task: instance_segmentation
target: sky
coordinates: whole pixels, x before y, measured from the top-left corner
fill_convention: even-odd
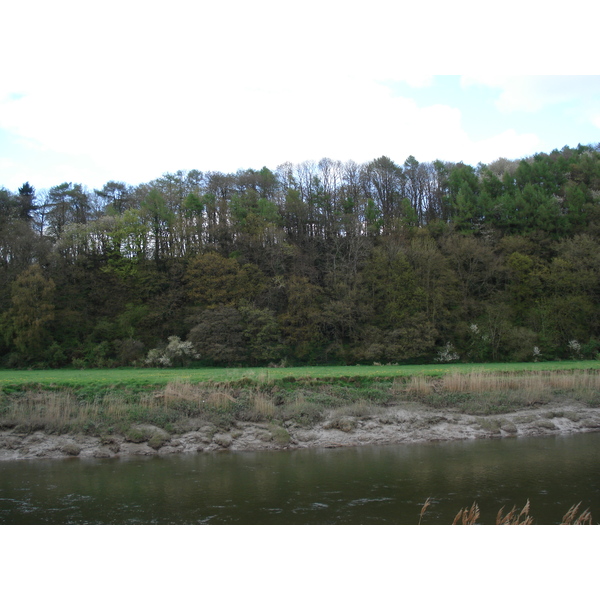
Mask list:
[[[0,185],[15,192],[26,180],[39,190],[66,182],[80,183],[93,190],[112,180],[136,185],[179,170],[232,172],[325,158],[363,163],[385,155],[401,165],[410,154],[420,161],[444,160],[471,164],[488,163],[500,157],[515,159],[561,147],[600,143],[600,75],[594,61],[594,18],[582,19],[590,4],[577,0],[540,14],[539,3],[511,0],[486,10],[473,0],[422,3],[413,7],[401,2],[333,0],[275,1],[271,0],[149,3],[127,0],[97,2],[22,0],[4,8],[0,55]]]

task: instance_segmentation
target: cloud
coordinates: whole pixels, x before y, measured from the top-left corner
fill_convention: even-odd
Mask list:
[[[75,168],[66,170],[70,155],[82,174],[88,176],[95,165],[98,175],[82,182],[96,188],[109,179],[121,179],[133,184],[148,181],[167,171],[187,169],[234,171],[240,168],[274,167],[286,161],[299,162],[326,157],[364,162],[385,154],[402,163],[410,153],[422,161],[439,159],[474,163],[494,160],[500,156],[519,157],[535,151],[537,137],[510,131],[487,140],[474,142],[463,129],[460,109],[442,104],[420,107],[413,99],[394,96],[390,88],[373,80],[315,71],[309,80],[298,82],[292,76],[256,83],[214,74],[196,86],[150,84],[129,89],[124,93],[114,86],[99,87],[81,82],[66,94],[56,90],[38,90],[3,105],[0,127],[7,127],[26,140],[34,140],[40,150],[61,155],[60,169],[55,165],[56,174],[69,172],[71,180],[77,180]]]
[[[513,129],[509,129],[499,134],[481,141],[473,145],[472,152],[476,155],[471,157],[470,164],[476,164],[476,162],[490,163],[499,158],[504,157],[512,159],[523,158],[531,155],[540,149],[540,138],[535,134],[529,133],[519,134]]]
[[[124,1],[104,3],[101,9],[66,0],[47,3],[24,0],[11,8],[12,23],[28,22],[27,43],[23,43],[21,27],[9,27],[0,41],[0,49],[20,48],[15,60],[6,63],[0,83],[0,127],[45,151],[59,153],[63,158],[88,156],[102,170],[127,179],[144,180],[171,169],[193,167],[223,170],[302,159],[315,154],[352,154],[377,145],[377,139],[390,137],[371,126],[381,113],[387,115],[382,127],[389,129],[389,119],[402,121],[402,109],[416,112],[415,106],[389,99],[379,80],[406,80],[413,87],[429,86],[433,80],[419,68],[415,74],[400,68],[395,24],[384,3],[375,0],[370,10],[350,9],[342,2],[309,2],[293,10],[281,10],[281,4],[268,1],[189,4],[175,0],[166,7]],[[357,131],[364,136],[359,145]]]
[[[434,82],[434,76],[425,74],[414,74],[410,75],[402,76],[397,76],[396,80],[404,80],[410,87],[417,88],[423,88],[432,86]]]
[[[464,76],[461,80],[463,87],[474,85],[483,85],[501,90],[496,103],[497,108],[504,112],[512,112],[516,111],[535,112],[552,105],[574,102],[586,105],[589,102],[600,97],[600,76],[590,75],[514,76],[482,75],[484,76]]]
[[[516,158],[535,152],[538,142],[536,136],[509,131],[486,140],[474,142],[463,129],[460,109],[442,104],[420,107],[413,99],[394,96],[389,87],[373,81],[342,76],[331,77],[315,74],[309,82],[299,84],[291,80],[280,79],[277,83],[241,86],[237,80],[213,77],[195,88],[142,86],[122,94],[109,87],[102,90],[81,86],[67,94],[36,92],[3,105],[0,126],[8,126],[24,140],[33,140],[39,151],[60,156],[54,164],[54,179],[43,186],[56,185],[66,179],[97,187],[109,179],[123,180],[133,184],[151,180],[165,172],[186,169],[234,171],[240,168],[274,167],[286,161],[295,162],[326,157],[364,162],[385,154],[401,163],[410,153],[423,162],[438,159],[473,163],[493,161],[500,156]]]
[[[0,129],[8,131],[22,150],[26,144],[35,148],[28,169],[3,169],[0,185],[18,185],[10,180],[14,173],[46,171],[43,186],[60,184],[64,177],[95,187],[112,178],[138,184],[179,168],[231,171],[325,157],[362,162],[386,154],[401,163],[410,153],[422,161],[438,159],[471,162],[493,160],[499,156],[518,157],[537,150],[535,136],[508,131],[477,143],[464,131],[459,108],[442,103],[422,107],[409,97],[395,97],[385,82],[404,81],[413,89],[435,85],[431,66],[440,64],[438,52],[431,61],[418,51],[422,36],[418,25],[430,9],[390,9],[389,2],[375,0],[367,6],[314,0],[282,10],[280,3],[267,0],[191,3],[174,0],[167,6],[108,0],[100,6],[65,0],[50,3],[24,0],[11,6],[10,24],[0,39],[0,52],[15,59],[6,62],[0,82]],[[524,106],[533,93],[502,79],[499,89],[509,95],[502,101],[508,106]],[[26,40],[17,23],[27,23]]]

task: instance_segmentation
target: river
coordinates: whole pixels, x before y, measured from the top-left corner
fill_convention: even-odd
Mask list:
[[[592,433],[534,438],[517,438],[420,444],[270,452],[223,452],[153,458],[10,461],[0,463],[0,524],[418,524],[420,508],[428,497],[431,504],[423,518],[423,524],[450,524],[459,509],[477,502],[481,511],[480,524],[493,523],[499,508],[522,507],[529,498],[535,524],[559,524],[564,513],[574,504],[582,501],[582,508],[589,508],[596,524],[600,515],[600,435]]]

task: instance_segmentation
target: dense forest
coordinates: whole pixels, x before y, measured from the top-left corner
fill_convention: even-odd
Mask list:
[[[514,361],[595,358],[600,348],[600,145],[561,149],[516,161],[502,159],[475,167],[439,161],[423,164],[411,156],[401,165],[384,156],[365,164],[324,160],[233,173],[180,171],[137,186],[111,181],[93,192],[81,184],[65,183],[39,191],[27,182],[17,191],[0,188],[0,365],[7,367],[103,367],[137,365],[180,365],[357,364],[447,361]]]

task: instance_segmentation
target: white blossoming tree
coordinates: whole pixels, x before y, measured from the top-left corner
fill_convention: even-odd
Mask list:
[[[434,359],[436,362],[447,363],[457,361],[461,358],[460,357],[451,343],[447,342],[445,346],[440,350],[438,352],[438,356]]]
[[[188,341],[183,341],[177,336],[172,336],[168,338],[168,345],[163,349],[156,348],[149,351],[145,363],[146,365],[160,367],[183,366],[192,359],[201,357],[195,351],[192,343]]]

